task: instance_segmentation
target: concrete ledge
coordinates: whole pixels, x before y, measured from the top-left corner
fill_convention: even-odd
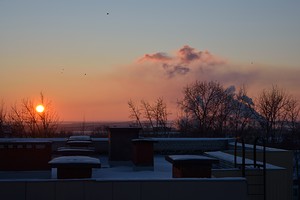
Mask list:
[[[217,151],[222,150],[228,149],[228,143],[234,142],[234,138],[155,138],[156,143],[154,143],[154,151],[161,154],[166,154],[183,153],[187,154],[191,152]],[[5,141],[17,141],[15,140],[26,142],[33,141],[48,142],[52,142],[52,151],[56,151],[60,147],[65,146],[66,142],[67,142],[67,138],[33,138],[35,139],[29,138],[0,138],[0,142]],[[107,153],[109,152],[108,138],[91,138],[92,141],[95,148],[96,152]]]
[[[14,199],[23,200],[29,199],[58,200],[69,200],[73,199],[88,200],[96,200],[100,199],[107,200],[119,200],[123,199],[138,200],[180,200],[184,199],[193,200],[203,199],[216,200],[222,199],[239,200],[247,200],[247,189],[246,180],[243,178],[214,178],[210,179],[202,178],[200,179],[168,179],[146,180],[113,180],[108,181],[99,179],[95,180],[56,180],[34,181],[0,181],[0,193],[1,199],[6,200]]]
[[[75,136],[70,136],[68,139],[68,141],[91,141],[91,137],[87,135],[73,135]]]
[[[212,157],[218,158],[220,160],[224,160],[226,161],[234,164],[234,155],[226,153],[219,151],[215,151],[217,152],[206,152],[204,153]],[[249,159],[246,158],[245,160],[246,168],[253,168],[252,163],[253,165],[253,160]],[[266,163],[266,169],[284,169],[284,168],[270,164]],[[242,163],[242,157],[237,156],[237,165],[241,165]],[[263,163],[259,161],[257,161],[258,166],[259,165],[263,165]],[[249,165],[251,166],[246,166]]]
[[[93,148],[88,148],[72,147],[62,147],[57,149],[56,154],[64,156],[92,156],[96,154],[95,149]]]
[[[215,151],[224,150],[228,149],[228,143],[234,141],[233,139],[229,138],[158,138],[154,139],[157,141],[154,145],[154,151],[159,152],[165,154],[187,154],[192,152],[196,152],[200,153],[206,151]]]

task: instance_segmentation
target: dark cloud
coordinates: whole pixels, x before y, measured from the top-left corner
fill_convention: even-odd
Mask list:
[[[187,45],[185,45],[185,46],[178,50],[178,56],[182,62],[187,63],[189,63],[195,60],[199,60],[197,59],[201,58],[201,56],[202,52],[200,51],[201,52],[196,52],[194,48],[192,48]]]
[[[164,62],[163,67],[165,70],[167,75],[171,78],[177,75],[183,75],[187,74],[190,70],[188,67],[177,65],[178,66],[169,65],[165,63]]]

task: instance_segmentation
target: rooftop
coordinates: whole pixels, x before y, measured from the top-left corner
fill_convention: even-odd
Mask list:
[[[0,187],[5,189],[0,191],[0,197],[7,197],[7,199],[27,199],[31,196],[40,197],[37,199],[73,199],[78,196],[82,199],[96,199],[99,195],[108,199],[122,199],[124,195],[131,199],[141,200],[148,199],[196,199],[204,197],[208,199],[219,199],[225,197],[231,199],[247,199],[247,196],[261,194],[261,189],[250,189],[249,180],[263,180],[260,170],[247,166],[247,173],[251,171],[251,177],[243,177],[239,167],[234,167],[233,144],[233,139],[223,138],[156,138],[153,151],[153,166],[142,167],[134,165],[134,160],[122,161],[112,161],[109,151],[111,143],[106,139],[91,138],[97,153],[93,156],[101,161],[101,168],[93,168],[91,178],[58,179],[59,170],[53,166],[49,169],[27,171],[9,170],[17,164],[11,165],[0,173]],[[51,159],[58,157],[56,149],[66,146],[67,138],[41,139],[14,139],[0,139],[1,159],[1,166],[5,168],[4,157],[9,162],[14,163],[16,159],[12,159],[17,153],[22,155],[19,159],[25,158],[30,161],[22,162],[26,166],[35,161],[46,163]],[[292,172],[290,164],[292,154],[287,151],[267,148],[268,164],[266,165],[267,173],[271,175],[267,185],[268,194],[272,200],[291,196]],[[186,176],[179,178],[174,177],[174,165],[177,161],[171,162],[165,159],[165,155],[188,155],[191,159],[195,159],[195,155],[203,155],[219,159],[219,164],[213,164],[210,178],[190,178]],[[119,144],[115,146],[121,155],[125,148]],[[253,162],[251,157],[245,160],[247,165]],[[247,145],[246,150],[252,153],[251,145]],[[262,153],[259,147],[258,158],[261,158]],[[282,190],[275,190],[279,183]],[[237,156],[237,162],[241,164],[241,158]],[[186,157],[178,156],[179,160]],[[44,159],[44,155],[51,156]],[[253,179],[253,175],[258,177]],[[190,156],[191,151],[194,155]],[[71,196],[73,198],[65,198]],[[136,195],[134,199],[132,195]]]

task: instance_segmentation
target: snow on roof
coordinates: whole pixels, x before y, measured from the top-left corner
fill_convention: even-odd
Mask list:
[[[206,152],[204,153],[213,157],[233,163],[234,163],[234,155],[226,153],[219,151],[216,151],[212,152]],[[266,168],[269,169],[283,169],[285,168],[280,167],[270,164],[266,163]],[[245,164],[253,164],[253,160],[245,158]],[[241,164],[242,162],[242,157],[237,156],[237,164]],[[259,161],[257,161],[257,165],[258,164],[262,165],[263,163]]]

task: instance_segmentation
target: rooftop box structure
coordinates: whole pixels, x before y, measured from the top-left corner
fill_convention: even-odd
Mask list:
[[[132,159],[132,154],[133,150],[132,143],[132,139],[137,139],[139,135],[140,128],[109,128],[109,160],[112,161],[131,161]]]
[[[42,141],[30,140],[26,141],[16,140],[8,140],[6,141],[0,141],[0,171],[10,171],[12,170],[16,171],[35,170],[47,170],[51,168],[48,163],[51,159],[51,141]]]

